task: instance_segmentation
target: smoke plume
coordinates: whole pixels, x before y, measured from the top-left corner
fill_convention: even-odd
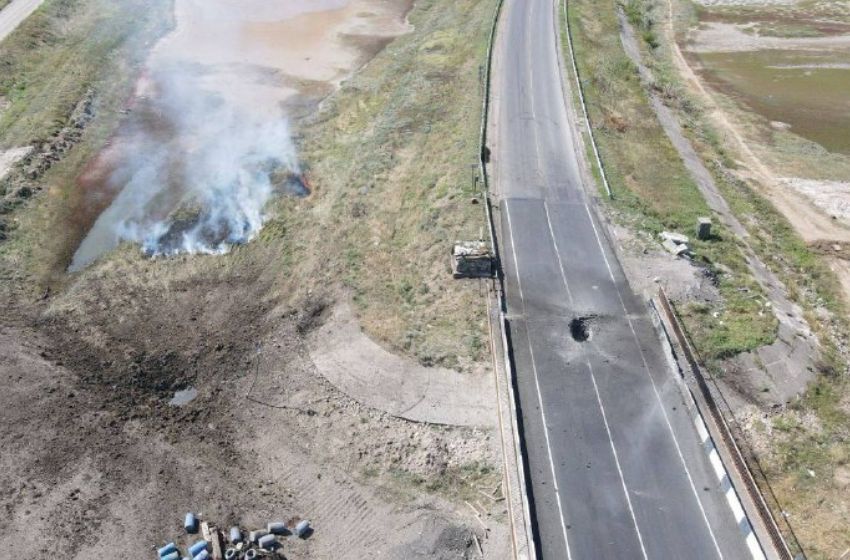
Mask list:
[[[108,190],[117,194],[111,204],[99,217],[74,256],[70,270],[78,270],[122,241],[137,242],[148,255],[170,255],[178,253],[224,253],[233,245],[248,242],[260,231],[265,219],[264,208],[275,190],[286,188],[288,180],[300,173],[286,118],[281,111],[259,110],[249,102],[241,104],[203,87],[203,71],[191,65],[174,63],[150,72],[145,81],[144,94],[138,97],[116,140],[117,145],[109,159]]]

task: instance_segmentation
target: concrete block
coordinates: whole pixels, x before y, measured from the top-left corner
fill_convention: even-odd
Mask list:
[[[664,231],[660,235],[664,241],[671,241],[676,244],[685,244],[689,243],[689,239],[686,235],[674,232]]]
[[[711,236],[711,232],[712,222],[710,218],[706,217],[699,217],[697,224],[697,238],[700,240],[708,240]]]
[[[667,251],[676,256],[681,256],[689,252],[689,246],[684,243],[679,244],[674,242],[673,240],[667,239],[661,244]]]

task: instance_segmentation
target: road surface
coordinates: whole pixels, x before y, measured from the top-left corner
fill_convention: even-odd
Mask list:
[[[609,242],[594,213],[582,184],[572,110],[567,110],[558,59],[556,11],[553,0],[506,0],[495,47],[491,144],[493,186],[497,194],[510,338],[517,378],[521,422],[530,482],[532,520],[539,554],[542,559],[672,559],[749,559],[751,555],[697,434],[679,385],[667,364],[644,304],[632,293]]]
[[[4,40],[12,31],[43,3],[43,0],[14,0],[0,11],[0,41]]]

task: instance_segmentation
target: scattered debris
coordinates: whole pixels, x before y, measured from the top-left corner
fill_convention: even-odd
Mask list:
[[[678,244],[668,239],[662,243],[663,248],[675,256],[681,256],[687,254],[689,251],[689,246],[685,244]]]
[[[309,520],[302,520],[296,524],[294,533],[300,538],[306,538],[312,531]]]
[[[170,542],[161,548],[158,549],[158,557],[162,558],[172,553],[178,551],[174,542]]]
[[[455,278],[474,278],[491,277],[494,269],[493,256],[487,244],[482,241],[468,241],[464,242],[457,242],[454,246],[452,254],[452,273]]]
[[[660,237],[665,241],[671,241],[678,245],[686,245],[689,243],[689,239],[686,235],[674,232],[664,231],[660,233]]]
[[[193,558],[200,554],[202,550],[203,551],[207,550],[208,544],[206,540],[195,541],[195,543],[189,547],[188,552]]]
[[[282,535],[286,534],[287,530],[287,525],[283,522],[270,522],[267,526],[267,530],[269,534],[278,535]]]
[[[690,255],[689,238],[685,235],[673,232],[664,231],[659,235],[663,240],[662,245],[666,250],[675,256],[686,256]]]
[[[264,550],[273,550],[277,548],[279,544],[275,536],[276,535],[268,534],[260,538],[259,538],[257,543],[260,548]]]
[[[269,533],[265,530],[261,529],[259,530],[254,530],[249,533],[249,541],[254,544],[258,544],[260,539]]]
[[[309,521],[292,518],[287,522],[279,521],[269,522],[266,529],[249,530],[247,542],[243,538],[243,531],[237,526],[230,527],[227,541],[233,546],[225,548],[225,535],[221,530],[205,521],[200,523],[197,515],[191,512],[186,514],[183,528],[190,534],[200,531],[202,538],[187,547],[184,559],[199,560],[249,560],[261,557],[270,558],[283,558],[279,553],[283,545],[280,539],[292,534],[305,540],[313,533]],[[156,550],[159,560],[180,560],[180,550],[173,541]],[[289,528],[294,524],[294,528],[291,533]]]

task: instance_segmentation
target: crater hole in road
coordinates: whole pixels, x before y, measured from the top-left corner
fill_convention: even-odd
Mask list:
[[[584,316],[582,317],[578,317],[571,320],[569,325],[570,329],[570,333],[573,339],[578,342],[584,342],[590,339],[592,332],[592,323],[595,316]]]

